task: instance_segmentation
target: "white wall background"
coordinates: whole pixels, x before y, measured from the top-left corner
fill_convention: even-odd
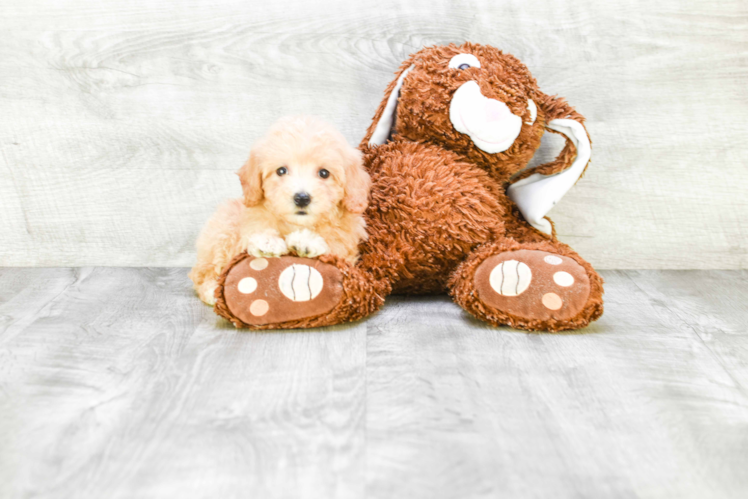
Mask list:
[[[350,141],[358,144],[395,69],[408,54],[423,46],[468,40],[494,45],[518,56],[530,67],[545,92],[563,95],[586,116],[594,144],[593,161],[587,175],[551,213],[561,237],[599,268],[747,268],[748,259],[748,3],[743,0],[573,1],[419,0],[415,1],[289,0],[263,1],[195,0],[1,0],[0,13],[0,266],[124,265],[145,266],[191,266],[194,256],[193,243],[202,224],[222,199],[240,194],[235,172],[247,156],[251,144],[277,116],[294,113],[318,114],[338,125]]]

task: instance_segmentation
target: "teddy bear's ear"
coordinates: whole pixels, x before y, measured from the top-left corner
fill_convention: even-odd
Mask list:
[[[554,161],[520,172],[513,184],[509,186],[507,193],[510,199],[515,202],[525,219],[535,228],[551,235],[552,230],[550,222],[544,217],[551,209],[583,175],[591,158],[591,142],[583,123],[585,119],[562,99],[546,96],[538,93],[537,100],[546,130],[561,134],[566,138],[566,145]]]
[[[399,71],[398,76],[394,81],[390,83],[385,92],[385,98],[380,105],[374,117],[373,121],[360,145],[362,147],[383,145],[389,138],[393,127],[400,90],[407,75],[414,67],[410,59],[403,63]]]

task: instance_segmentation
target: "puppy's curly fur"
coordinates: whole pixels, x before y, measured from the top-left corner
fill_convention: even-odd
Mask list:
[[[210,305],[215,303],[214,291],[217,285],[217,277],[236,255],[245,251],[257,257],[279,256],[292,252],[302,257],[333,256],[352,263],[358,258],[358,244],[366,238],[365,223],[362,214],[367,209],[370,179],[363,166],[361,153],[347,143],[343,136],[328,123],[318,118],[301,116],[283,118],[276,122],[265,136],[253,146],[248,160],[238,172],[243,190],[243,199],[232,199],[220,206],[201,232],[197,242],[197,263],[189,274],[201,300]]]

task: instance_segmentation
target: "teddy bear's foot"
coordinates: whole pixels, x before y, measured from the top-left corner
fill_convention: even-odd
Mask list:
[[[358,319],[378,309],[383,301],[383,296],[378,294],[371,280],[359,270],[335,258],[312,259],[289,256],[270,258],[256,258],[243,253],[233,260],[219,278],[216,293],[216,312],[232,322],[235,326],[256,329],[287,328],[304,328],[330,325]]]
[[[602,314],[602,281],[592,268],[577,261],[574,253],[560,249],[534,249],[520,248],[513,250],[504,251],[478,259],[470,259],[464,263],[454,280],[453,294],[457,302],[477,317],[495,325],[508,325],[523,329],[557,331],[584,327]],[[474,270],[472,277],[469,270]]]
[[[488,258],[477,268],[474,281],[478,297],[487,305],[510,315],[528,319],[545,321],[553,319],[560,321],[567,320],[575,316],[583,309],[590,292],[589,280],[584,269],[571,258],[535,250],[519,250],[499,254]]]

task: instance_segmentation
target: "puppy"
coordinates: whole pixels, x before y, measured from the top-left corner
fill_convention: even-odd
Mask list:
[[[230,200],[219,207],[202,231],[197,241],[197,263],[189,275],[201,300],[210,306],[215,303],[214,293],[218,276],[233,257],[245,251],[256,257],[278,257],[292,252],[301,257],[316,257],[327,253],[354,263],[358,255],[358,244],[366,238],[365,225],[362,215],[368,204],[370,178],[363,166],[361,153],[347,143],[343,136],[329,124],[317,117],[285,117],[276,122],[265,136],[255,144],[246,163],[237,173],[241,182],[243,198]]]

